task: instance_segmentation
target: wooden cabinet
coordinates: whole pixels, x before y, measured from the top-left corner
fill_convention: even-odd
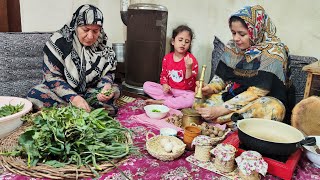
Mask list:
[[[318,61],[311,64],[304,66],[302,70],[307,72],[307,78],[304,95],[304,98],[315,95],[316,96],[320,96],[320,61]]]
[[[21,32],[21,25],[20,8],[20,4],[19,0],[0,0],[0,32]]]

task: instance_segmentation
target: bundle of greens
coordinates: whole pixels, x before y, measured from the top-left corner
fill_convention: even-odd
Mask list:
[[[0,118],[3,117],[11,115],[21,111],[23,109],[24,105],[25,104],[21,104],[15,105],[8,104],[6,105],[5,105],[1,107],[0,108]]]
[[[68,164],[75,164],[79,166],[92,164],[95,167],[90,169],[102,170],[97,164],[98,161],[108,161],[112,163],[113,159],[121,158],[137,150],[132,144],[128,143],[127,133],[131,132],[127,129],[122,127],[118,121],[109,116],[103,108],[97,109],[89,113],[81,109],[71,106],[59,108],[55,107],[43,109],[40,114],[33,119],[33,126],[25,131],[18,139],[19,147],[16,151],[0,154],[17,155],[21,155],[27,157],[28,161],[28,166],[34,166],[39,162],[47,164],[56,167],[62,167]]]
[[[97,98],[97,95],[100,93],[105,94],[103,95],[108,96],[112,94],[113,93],[113,89],[111,88],[107,90],[100,90],[102,91],[95,90],[93,91],[89,98],[86,99],[87,102],[91,105],[96,103],[100,103],[99,102]]]

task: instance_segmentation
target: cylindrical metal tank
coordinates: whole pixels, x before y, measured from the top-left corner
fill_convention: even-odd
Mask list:
[[[127,30],[126,52],[125,73],[125,81],[124,85],[132,88],[142,89],[143,83],[147,81],[159,82],[159,78],[161,70],[162,59],[165,55],[166,37],[167,22],[168,12],[166,7],[160,5],[141,3],[130,5],[128,9]]]
[[[121,62],[122,64],[125,60],[125,43],[112,43],[112,47],[116,55],[116,59],[118,63]]]

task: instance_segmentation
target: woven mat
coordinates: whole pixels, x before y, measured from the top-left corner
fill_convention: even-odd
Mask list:
[[[134,102],[132,101],[136,100],[136,98],[129,96],[125,95],[121,95],[116,101],[116,105],[119,107],[121,107],[127,104],[127,103]]]
[[[44,164],[38,163],[37,166],[31,167],[27,167],[27,160],[20,157],[4,156],[0,155],[0,165],[7,170],[13,173],[28,176],[39,178],[62,179],[77,179],[82,178],[95,177],[95,173],[94,175],[90,168],[83,166],[79,168],[75,165],[67,165],[62,168],[55,168]],[[25,123],[9,135],[5,137],[0,139],[0,152],[7,152],[13,150],[18,144],[17,140],[20,135],[31,125],[29,124]],[[113,169],[114,165],[108,162],[101,162],[97,164],[102,170],[97,173],[104,174]],[[113,163],[119,166],[128,159],[126,158],[121,158],[123,159],[113,160]],[[131,136],[130,139],[129,143],[132,143]]]

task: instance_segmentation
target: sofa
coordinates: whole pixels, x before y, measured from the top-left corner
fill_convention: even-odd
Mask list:
[[[41,33],[35,32],[29,33],[21,32],[23,33],[10,32],[8,33],[0,33],[0,96],[12,96],[25,97],[29,89],[42,81],[42,66],[43,54],[42,50],[46,42],[50,37],[51,33]]]
[[[0,96],[12,96],[25,97],[29,89],[42,81],[42,75],[41,68],[42,66],[43,54],[42,50],[46,41],[50,38],[51,33],[44,32],[46,33],[34,32],[28,33],[24,32],[20,33],[0,33]],[[307,73],[302,71],[302,67],[313,62],[317,61],[317,59],[313,57],[292,55],[289,55],[289,72],[288,76],[290,77],[291,81],[290,87],[288,89],[289,109],[289,113],[296,103],[303,99],[305,85]],[[218,37],[215,37],[213,43],[212,60],[211,77],[213,76],[219,60],[221,57],[223,51],[224,45]]]

